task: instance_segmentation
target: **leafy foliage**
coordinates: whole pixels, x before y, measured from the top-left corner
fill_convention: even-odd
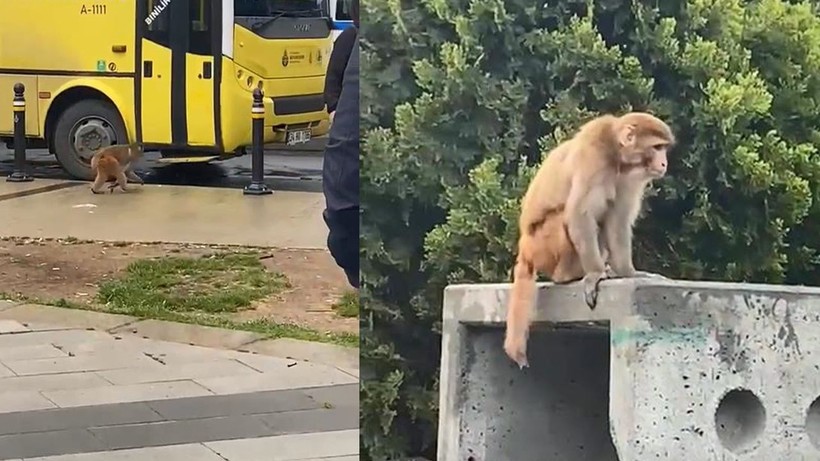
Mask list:
[[[449,283],[505,281],[512,265],[519,200],[541,156],[591,116],[609,111],[650,110],[668,121],[682,141],[671,157],[670,175],[655,185],[636,230],[636,266],[677,278],[815,284],[820,278],[817,249],[820,232],[820,25],[817,1],[743,0],[561,0],[539,5],[527,0],[365,0],[362,177],[362,424],[363,459],[382,460],[419,455],[435,460],[440,314],[443,289]]]

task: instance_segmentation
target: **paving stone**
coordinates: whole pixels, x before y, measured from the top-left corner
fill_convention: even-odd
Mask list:
[[[340,370],[358,379],[360,378],[360,370],[357,368],[337,367]]]
[[[167,381],[206,377],[233,376],[239,376],[251,374],[260,374],[256,370],[235,360],[223,360],[219,359],[208,362],[184,363],[178,366],[147,367],[131,368],[97,372],[100,376],[114,384],[130,384]],[[164,357],[156,357],[166,363]]]
[[[325,364],[327,365],[355,369],[359,369],[359,349],[330,344],[306,341],[287,338],[257,341],[242,347],[241,349],[268,355]]]
[[[12,371],[1,363],[0,364],[0,378],[4,378],[16,376]]]
[[[203,444],[210,448],[228,461],[287,461],[336,456],[353,456],[358,457],[359,451],[359,430],[346,430],[341,431],[317,433],[313,434],[297,434],[242,440],[207,442]]]
[[[19,322],[12,320],[0,320],[0,334],[4,334],[17,333],[22,332],[29,331],[31,330]]]
[[[69,356],[64,352],[50,344],[44,344],[42,345],[32,345],[16,347],[0,348],[0,361],[30,360],[46,358],[63,357]]]
[[[200,444],[186,444],[180,445],[142,448],[123,450],[65,455],[41,458],[28,458],[24,461],[225,461],[225,459],[219,456],[208,448]]]
[[[211,394],[208,390],[192,381],[185,381],[151,383],[117,386],[112,386],[70,390],[44,391],[43,395],[61,407],[68,407],[153,400],[175,398],[201,396]]]
[[[45,410],[0,414],[0,435],[17,434],[33,432],[56,431],[71,429],[84,429],[90,427],[163,421],[163,417],[158,414],[150,407],[143,403],[126,403],[122,404],[91,406],[70,408],[56,408]]]
[[[0,311],[5,310],[11,308],[20,304],[21,303],[17,301],[5,300],[0,300]]]
[[[29,360],[3,361],[4,365],[19,376],[86,371],[110,370],[138,366],[155,366],[159,365],[148,357],[134,353],[119,353],[112,351],[111,353],[94,356],[85,356],[63,357]]]
[[[327,387],[317,387],[300,390],[310,397],[320,405],[328,404],[333,407],[352,407],[358,410],[359,406],[360,390],[359,383],[351,384]]]
[[[100,330],[107,330],[133,322],[138,319],[129,316],[73,309],[62,308],[35,304],[23,304],[0,311],[0,319],[12,319],[24,323],[28,323],[41,327],[51,325],[57,325],[63,328],[94,328]]]
[[[194,344],[202,346],[224,348],[235,348],[263,337],[255,333],[187,324],[154,320],[143,320],[130,325],[111,330],[112,333],[130,333],[159,340],[180,342],[186,344]]]
[[[275,391],[228,395],[154,401],[145,403],[168,420],[179,420],[234,415],[246,415],[264,413],[285,412],[320,408],[320,404],[301,390],[283,390]]]
[[[214,418],[142,424],[124,425],[88,429],[109,449],[133,448],[221,440],[257,437],[271,435],[273,431],[258,419],[252,416],[230,416]]]
[[[7,458],[28,458],[84,452],[100,451],[105,449],[101,442],[94,437],[88,430],[72,430],[19,434],[0,436],[0,459]]]
[[[55,404],[36,391],[20,391],[18,392],[8,392],[0,393],[0,413],[37,410],[49,408],[54,408]],[[0,446],[0,453],[3,453],[2,446]]]
[[[359,427],[359,411],[350,407],[339,407],[337,408],[328,408],[258,415],[259,419],[272,429],[273,434],[287,434],[321,432],[355,429]]]
[[[7,392],[29,390],[43,391],[69,389],[102,387],[111,385],[109,382],[91,372],[79,372],[77,373],[67,373],[44,375],[17,376],[4,378],[0,378],[0,394]],[[0,366],[0,371],[4,368]]]
[[[116,334],[105,337],[81,342],[65,343],[58,344],[65,352],[80,356],[93,356],[97,357],[105,355],[122,354],[127,354],[151,357],[160,360],[169,366],[179,366],[194,363],[211,362],[222,359],[231,361],[232,357],[227,353],[232,352],[223,350],[141,338],[128,334]]]
[[[68,344],[76,342],[83,342],[100,338],[107,339],[111,336],[104,332],[81,330],[56,330],[52,331],[35,331],[10,335],[0,335],[0,348],[50,344]]]
[[[343,384],[358,383],[357,379],[334,368],[305,362],[299,362],[295,365],[279,372],[267,372],[263,374],[237,377],[205,378],[196,378],[195,381],[216,394],[225,394],[271,390],[313,387]]]

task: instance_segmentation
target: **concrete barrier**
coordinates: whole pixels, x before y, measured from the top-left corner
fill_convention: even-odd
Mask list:
[[[626,461],[662,460],[815,461],[820,459],[820,289],[794,286],[676,281],[664,279],[609,280],[602,283],[597,310],[587,309],[579,284],[563,286],[539,285],[538,307],[528,347],[530,368],[519,370],[501,350],[509,284],[449,286],[445,291],[440,393],[439,461]]]

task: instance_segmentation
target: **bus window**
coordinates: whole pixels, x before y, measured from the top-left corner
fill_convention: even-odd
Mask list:
[[[234,0],[234,15],[237,17],[269,17],[276,16],[299,17],[322,17],[322,11],[318,6],[316,0]]]
[[[352,18],[350,14],[350,6],[349,1],[345,0],[330,0],[336,2],[335,17],[332,19],[339,21],[352,21]]]
[[[211,24],[211,13],[210,4],[204,0],[191,0],[189,4],[189,18],[190,22],[189,37],[189,52],[193,54],[208,56],[212,54],[212,43],[208,26]]]
[[[157,44],[170,48],[170,39],[169,30],[170,14],[167,8],[158,13],[158,14],[147,26],[147,30],[145,33],[145,38]],[[156,8],[158,9],[161,0],[146,0],[148,5],[146,11],[151,12]]]

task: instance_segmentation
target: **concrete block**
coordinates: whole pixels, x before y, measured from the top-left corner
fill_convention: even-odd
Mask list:
[[[171,341],[208,347],[227,348],[233,349],[262,338],[262,336],[255,333],[180,323],[155,320],[144,320],[130,325],[113,329],[111,333],[130,333],[158,340]]]
[[[46,329],[50,326],[58,326],[63,329],[74,328],[91,328],[101,330],[106,330],[134,322],[136,318],[123,315],[105,313],[32,304],[24,304],[0,311],[0,319],[9,319],[30,325],[35,329]]]
[[[543,461],[572,459],[577,461],[714,460],[759,461],[820,460],[820,289],[769,285],[678,281],[658,279],[632,279],[603,281],[596,310],[586,308],[579,283],[562,286],[539,284],[538,303],[528,347],[530,369],[519,370],[502,351],[509,284],[449,286],[445,291],[440,396],[439,461]]]
[[[266,437],[253,439],[210,442],[203,443],[228,461],[270,461],[274,459],[278,461],[288,461],[337,456],[353,456],[359,454],[359,430],[346,430],[339,431]]]
[[[285,338],[276,339],[259,341],[245,345],[241,349],[262,354],[324,364],[340,368],[359,369],[359,349],[329,344]]]

